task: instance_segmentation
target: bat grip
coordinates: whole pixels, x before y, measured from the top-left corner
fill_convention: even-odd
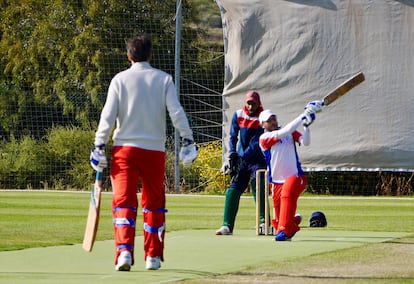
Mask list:
[[[102,172],[98,171],[96,173],[96,180],[101,181],[102,179]]]

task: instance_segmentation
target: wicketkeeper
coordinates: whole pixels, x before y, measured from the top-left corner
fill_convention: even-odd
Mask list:
[[[216,231],[216,235],[232,235],[239,206],[240,198],[242,194],[248,187],[250,182],[255,202],[256,198],[256,170],[266,168],[266,164],[258,142],[263,130],[259,121],[259,115],[263,109],[261,102],[259,93],[256,91],[250,91],[246,94],[245,101],[245,105],[233,114],[230,131],[229,152],[229,171],[231,178],[231,182],[230,186],[226,191],[226,196],[224,208],[224,213],[222,226]],[[261,188],[260,221],[263,225],[261,225],[264,232],[264,223],[265,219],[264,208],[264,182],[260,182],[263,188]]]

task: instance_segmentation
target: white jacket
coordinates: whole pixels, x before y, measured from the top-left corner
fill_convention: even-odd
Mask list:
[[[113,134],[114,146],[133,146],[145,149],[152,150],[165,151],[166,133],[166,109],[168,112],[174,127],[179,131],[181,137],[193,140],[193,134],[191,130],[185,113],[177,97],[175,87],[171,75],[153,67],[147,62],[137,62],[132,64],[130,68],[117,74],[112,80],[109,87],[106,102],[102,111],[98,128],[95,137],[95,145],[107,144],[110,135],[115,125],[116,127]]]

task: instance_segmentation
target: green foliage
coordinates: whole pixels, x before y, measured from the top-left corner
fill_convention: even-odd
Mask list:
[[[229,182],[229,177],[223,174],[221,170],[222,162],[222,145],[220,140],[208,143],[200,144],[197,145],[199,154],[197,158],[191,167],[184,167],[180,162],[180,192],[188,193],[192,192],[213,194],[216,193],[222,194],[226,186]],[[169,140],[166,155],[166,169],[165,188],[166,192],[174,192],[174,172],[175,158],[174,151],[172,148],[172,141]]]
[[[47,164],[45,160],[45,147],[40,143],[28,136],[25,136],[19,141],[12,136],[11,142],[1,141],[0,146],[0,188],[13,189],[17,188],[22,189],[35,187],[36,189],[46,174]]]
[[[222,141],[213,141],[215,142],[206,143],[199,146],[199,155],[194,165],[194,166],[198,168],[200,181],[204,186],[204,193],[221,193],[225,192],[226,187],[229,183],[229,176],[224,174],[221,170],[222,166]]]
[[[178,164],[180,172],[180,176],[178,188],[179,192],[184,193],[192,192],[196,191],[197,192],[201,190],[198,186],[199,180],[199,175],[198,170],[195,166],[188,167],[184,167],[180,161]],[[172,137],[168,137],[166,145],[166,172],[164,184],[165,192],[174,193],[175,191],[175,173],[176,161],[174,145],[174,140]]]
[[[7,154],[0,161],[1,173],[0,188],[46,188],[51,189],[84,188],[91,170],[88,166],[89,129],[94,129],[105,99],[108,86],[114,74],[130,66],[125,53],[125,40],[141,32],[151,33],[155,47],[152,65],[173,75],[175,68],[175,37],[176,1],[124,0],[102,1],[97,0],[77,1],[45,0],[2,1],[0,12],[0,69],[3,75],[0,79],[0,132],[2,152]],[[189,86],[185,93],[208,94],[219,86],[219,93],[223,85],[223,71],[222,35],[217,20],[219,11],[215,2],[182,1],[183,25],[181,35],[181,44],[183,65],[181,77]],[[184,177],[180,183],[181,191],[200,190],[198,168],[181,168]],[[168,157],[167,164],[166,188],[172,189],[171,174],[174,170],[174,161]],[[217,95],[213,100],[207,99],[206,104],[217,106],[217,112],[221,113],[221,98]],[[208,113],[200,115],[202,120],[214,121],[221,118]],[[18,156],[31,161],[25,164],[16,162]],[[208,36],[214,29],[214,35],[220,30],[220,36],[213,39]],[[209,15],[206,19],[199,14],[199,7]],[[63,144],[66,148],[62,150],[59,143],[71,141],[70,145]],[[23,148],[25,141],[31,141],[31,147]],[[210,19],[210,14],[215,17],[213,29]],[[198,122],[191,126],[204,129]],[[200,104],[200,100],[192,100],[190,104]],[[215,133],[207,133],[206,137],[216,137]],[[210,30],[204,33],[203,28]],[[40,158],[41,153],[47,155]]]
[[[206,30],[217,29],[222,34],[221,25],[222,27],[222,22],[219,10],[216,1],[212,0],[207,1],[205,0],[189,0],[192,7],[197,7],[194,12],[194,21],[198,24],[201,29]]]
[[[165,192],[169,192],[174,193],[176,189],[175,188],[175,170],[176,162],[174,146],[174,138],[172,137],[167,137],[166,146],[166,171],[165,175],[164,186]],[[181,184],[178,189],[180,191],[184,191],[185,187],[181,181]]]
[[[203,192],[204,188],[201,184],[200,186],[200,179],[199,170],[196,166],[184,167],[181,162],[180,165],[180,192],[184,193]]]
[[[51,184],[48,185],[44,182],[44,187],[50,186],[54,189],[86,189],[90,187],[92,170],[88,160],[91,147],[94,135],[94,131],[88,131],[73,127],[56,127],[50,130],[46,138],[47,140],[47,155],[50,160],[49,163],[50,167],[56,170],[50,171],[52,174],[49,178]]]
[[[197,127],[199,132],[204,134],[207,137],[221,137],[221,132],[215,133],[210,133],[211,129],[205,126],[206,121],[213,121],[221,125],[221,115],[216,115],[222,111],[222,99],[220,95],[224,84],[224,68],[223,35],[221,25],[221,18],[219,9],[215,1],[209,1],[189,0],[191,7],[191,13],[183,14],[184,32],[182,36],[182,42],[186,44],[181,53],[181,60],[186,63],[181,67],[181,85],[187,86],[184,94],[207,94],[206,96],[194,97],[190,95],[181,98],[185,105],[198,105],[200,100],[204,103],[203,108],[213,107],[210,111],[198,113],[194,119],[190,118],[192,126]],[[200,142],[210,142],[211,138],[201,141],[201,138],[196,140]],[[218,96],[211,96],[212,93],[218,94]]]
[[[19,140],[13,137],[10,142],[3,140],[0,144],[0,187],[7,189],[82,189],[89,188],[91,181],[92,168],[90,167],[88,159],[94,132],[82,130],[75,127],[57,127],[50,130],[48,134],[45,138],[45,142],[40,142],[34,139],[29,136],[25,136]]]
[[[20,0],[2,3],[0,30],[0,70],[10,79],[0,82],[0,113],[7,117],[15,118],[0,121],[6,131],[13,131],[24,119],[25,110],[30,106],[48,107],[49,121],[53,120],[54,125],[76,124],[86,126],[98,116],[96,115],[102,108],[107,88],[113,75],[129,66],[125,50],[125,40],[139,33],[146,32],[152,34],[155,47],[153,65],[170,73],[174,72],[174,54],[175,32],[175,19],[176,3],[171,1],[147,1],[135,0],[128,1],[118,0],[110,1],[90,0],[86,1]],[[27,119],[37,119],[39,129],[48,129],[51,125],[38,119],[40,111]],[[190,45],[195,34],[186,33],[184,28],[183,34],[188,35],[182,45]],[[35,129],[27,129],[27,133],[38,139],[45,133],[37,133]],[[183,15],[190,13],[189,7],[184,0]],[[21,136],[24,129],[16,128],[20,131],[14,131],[15,137]],[[11,99],[13,105],[12,109],[8,103]],[[166,64],[158,67],[161,62]]]
[[[193,193],[222,194],[225,190],[227,184],[229,184],[229,176],[225,175],[221,170],[222,164],[222,141],[213,141],[215,142],[206,143],[197,145],[199,154],[197,158],[191,167],[184,167],[180,162],[180,192],[187,193]],[[166,192],[173,192],[174,186],[174,172],[175,158],[174,151],[171,147],[171,143],[167,143],[170,147],[166,153],[166,169],[165,188]]]

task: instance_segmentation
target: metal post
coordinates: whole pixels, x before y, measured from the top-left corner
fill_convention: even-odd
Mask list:
[[[181,0],[177,0],[176,9],[176,26],[175,49],[175,82],[176,92],[179,100],[180,96],[180,50],[181,28],[181,12],[182,8],[181,4]],[[175,155],[174,178],[174,184],[175,192],[178,193],[180,192],[180,169],[179,162],[180,140],[180,136],[178,130],[175,130],[174,134]]]

